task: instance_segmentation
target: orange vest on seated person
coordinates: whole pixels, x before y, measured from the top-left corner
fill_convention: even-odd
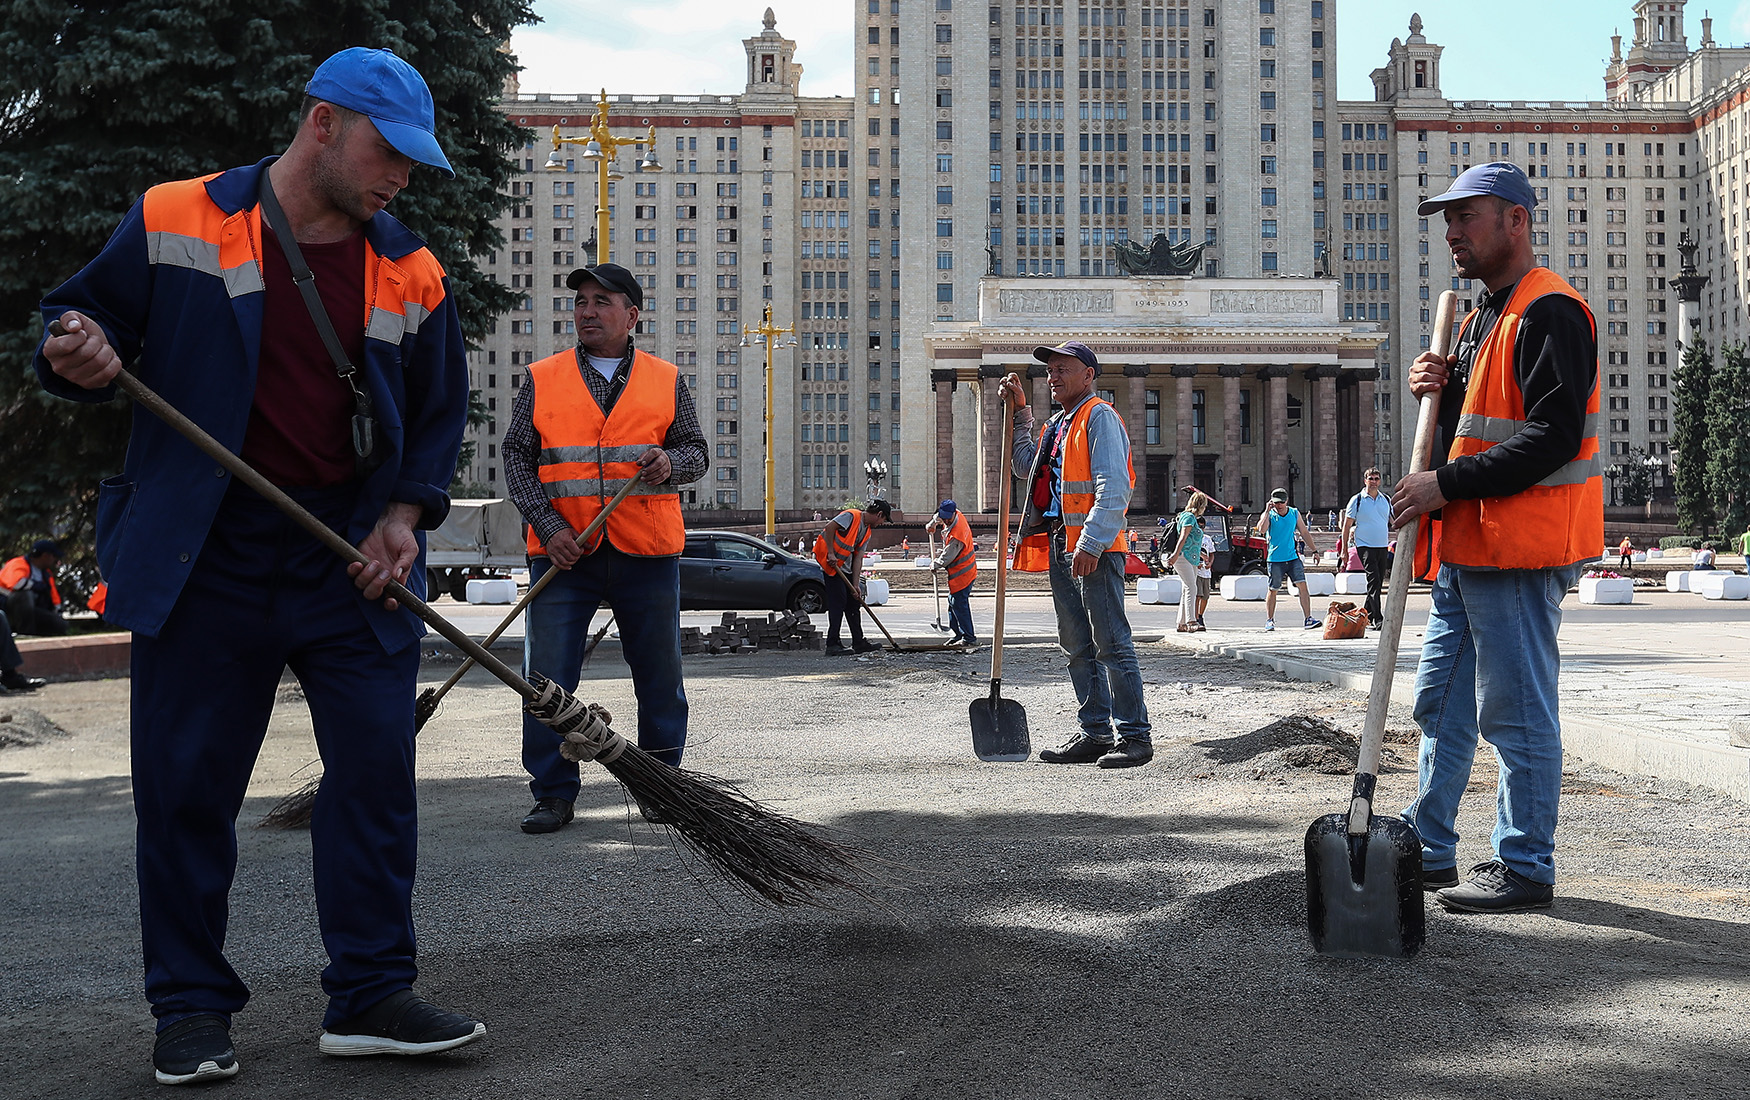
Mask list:
[[[1095,496],[1088,431],[1089,420],[1095,406],[1108,404],[1095,396],[1084,401],[1071,418],[1059,445],[1062,467],[1061,505],[1066,547],[1073,553],[1087,516],[1094,506]],[[1042,572],[1049,570],[1050,532],[1041,525],[1037,531],[1028,531],[1029,520],[1037,524],[1043,513],[1042,499],[1048,502],[1050,471],[1045,450],[1042,445],[1035,457],[1028,481],[1029,489],[1028,502],[1023,511],[1023,537],[1015,552],[1014,570],[1025,572]],[[1105,552],[1126,552],[1128,547],[1125,530],[1120,530]],[[1134,468],[1127,454],[1127,474],[1134,489]],[[1041,443],[1046,431],[1041,428]]]
[[[535,389],[531,419],[541,442],[537,474],[555,510],[579,533],[598,515],[603,505],[641,471],[636,461],[652,447],[661,447],[674,420],[678,370],[673,364],[637,350],[626,386],[605,418],[581,371],[590,369],[572,348],[539,361],[529,366],[529,382]],[[677,556],[684,547],[685,529],[677,491],[671,482],[656,486],[641,483],[609,516],[602,530],[615,548],[630,556]],[[532,528],[526,541],[529,555],[546,555]],[[601,532],[592,545],[583,548],[587,554],[600,545]]]
[[[22,555],[9,560],[0,569],[0,588],[8,592],[31,575],[31,566],[27,557]],[[52,606],[59,607],[62,600],[53,576],[48,574],[47,579]]]
[[[1535,485],[1511,496],[1449,502],[1442,508],[1440,521],[1423,523],[1417,549],[1417,571],[1430,580],[1440,564],[1497,569],[1535,569],[1565,566],[1595,558],[1603,542],[1602,466],[1598,438],[1600,398],[1596,375],[1587,402],[1581,443],[1574,457]],[[1535,267],[1518,283],[1495,325],[1476,353],[1448,461],[1476,454],[1510,438],[1524,427],[1526,413],[1515,370],[1514,354],[1519,325],[1531,302],[1549,294],[1565,294],[1581,304],[1596,335],[1595,319],[1577,292],[1563,279],[1546,268]]]
[[[866,546],[871,533],[863,518],[861,510],[851,509],[839,514],[851,516],[851,526],[848,532],[841,529],[835,517],[817,538],[814,547],[814,556],[826,575],[837,575],[839,563],[847,563]]]
[[[969,523],[964,513],[956,511],[956,520],[946,535],[947,541],[956,542],[961,548],[960,553],[945,566],[950,592],[958,592],[970,586],[976,579],[978,572]]]

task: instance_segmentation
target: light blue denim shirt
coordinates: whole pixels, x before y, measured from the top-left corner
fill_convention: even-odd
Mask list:
[[[1103,403],[1090,412],[1088,424],[1091,474],[1096,497],[1075,549],[1097,555],[1111,546],[1126,525],[1127,508],[1132,494],[1129,473],[1130,440],[1121,417],[1111,405]],[[1015,413],[1015,434],[1012,464],[1015,477],[1025,479],[1031,471],[1037,451],[1039,433],[1034,430],[1031,406],[1024,406]],[[1051,513],[1061,515],[1061,468],[1053,473]],[[1055,429],[1057,421],[1071,418],[1085,401],[1096,399],[1092,392],[1074,408],[1058,413],[1047,423]]]

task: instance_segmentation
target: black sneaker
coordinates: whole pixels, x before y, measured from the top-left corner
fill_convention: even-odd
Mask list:
[[[1422,889],[1426,892],[1432,892],[1457,886],[1460,881],[1456,867],[1442,868],[1435,869],[1424,866],[1422,870]]]
[[[1512,870],[1498,859],[1475,865],[1467,882],[1441,890],[1434,897],[1449,911],[1481,913],[1503,913],[1550,907],[1553,899],[1553,886],[1534,882]]]
[[[824,649],[824,654],[829,657],[836,656],[841,656],[851,652],[849,648],[839,643],[827,643]]]
[[[0,670],[0,686],[12,691],[25,692],[37,690],[46,684],[46,680],[40,678],[28,677],[20,673],[16,668]]]
[[[1127,768],[1145,765],[1153,759],[1154,754],[1151,742],[1126,738],[1120,740],[1105,754],[1098,758],[1097,765],[1103,769]]]
[[[153,1049],[153,1062],[156,1079],[160,1084],[177,1085],[228,1078],[237,1074],[240,1068],[223,1017],[204,1013],[178,1021],[157,1034]]]
[[[1053,749],[1042,749],[1038,755],[1039,760],[1046,763],[1067,764],[1092,763],[1114,750],[1114,742],[1097,740],[1083,733],[1077,735],[1060,747]]]
[[[574,819],[573,801],[555,797],[537,798],[532,810],[521,820],[521,830],[528,834],[545,834],[557,831]]]
[[[854,653],[862,653],[880,650],[882,646],[864,639],[854,642],[851,648]]]
[[[422,1055],[448,1050],[466,1044],[485,1034],[485,1025],[462,1014],[446,1011],[430,1003],[409,988],[391,995],[352,1019],[324,1030],[318,1048],[325,1054],[343,1056],[383,1054]]]

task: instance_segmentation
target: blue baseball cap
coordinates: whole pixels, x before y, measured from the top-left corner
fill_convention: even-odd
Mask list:
[[[1070,341],[1057,346],[1038,346],[1033,350],[1033,359],[1046,364],[1052,355],[1062,355],[1076,358],[1093,370],[1097,376],[1100,372],[1100,365],[1094,353],[1086,344],[1078,341]]]
[[[944,522],[951,521],[958,510],[955,500],[950,499],[946,499],[941,502],[937,511],[937,517]]]
[[[436,168],[453,178],[454,172],[435,138],[433,97],[421,75],[410,65],[388,50],[353,47],[336,53],[321,64],[306,87],[305,94],[367,116],[393,148],[416,161]]]
[[[1423,200],[1418,207],[1418,216],[1425,216],[1438,212],[1450,203],[1473,197],[1492,195],[1530,210],[1538,204],[1535,193],[1523,171],[1511,163],[1493,162],[1470,168],[1455,178],[1447,191],[1433,198]]]

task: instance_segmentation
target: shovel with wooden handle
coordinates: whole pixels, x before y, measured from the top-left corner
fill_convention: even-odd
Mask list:
[[[1001,697],[1002,658],[1006,585],[1009,557],[1009,523],[1013,477],[1010,465],[1013,447],[1013,411],[1004,400],[999,402],[1003,424],[999,499],[998,564],[990,688],[989,695],[970,702],[969,713],[975,756],[985,762],[1019,762],[1027,760],[1031,754],[1029,733],[1025,711],[1018,701]]]
[[[1399,531],[1349,810],[1318,818],[1306,833],[1308,932],[1316,952],[1349,957],[1380,956],[1408,958],[1422,946],[1425,930],[1420,841],[1413,827],[1400,817],[1375,817],[1372,807],[1408,591],[1413,578],[1420,516],[1410,519]],[[1430,466],[1438,420],[1439,390],[1421,397],[1410,473],[1424,472]],[[1445,357],[1451,344],[1456,295],[1448,290],[1439,299],[1432,343],[1433,352]]]

